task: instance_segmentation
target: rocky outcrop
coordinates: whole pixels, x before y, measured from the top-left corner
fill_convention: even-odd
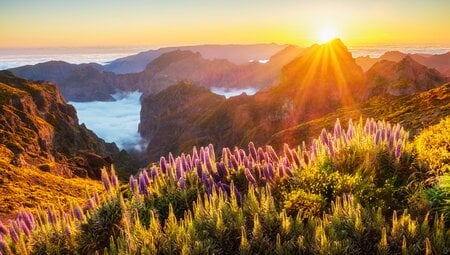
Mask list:
[[[446,80],[437,70],[428,68],[425,66],[418,63],[411,56],[407,56],[398,62],[383,60],[378,62],[371,68],[367,72],[368,87],[369,93],[369,97],[378,95],[384,93],[397,96],[408,95],[428,90],[444,83]]]
[[[119,152],[115,145],[106,143],[83,125],[79,125],[75,109],[65,101],[54,84],[47,82],[35,82],[15,77],[11,72],[3,71],[0,74],[0,145],[3,159],[16,166],[38,168],[44,171],[67,177],[75,176],[96,178],[100,178],[100,169],[105,166],[109,167],[112,162],[112,155]]]
[[[143,138],[148,141],[147,154],[151,160],[155,160],[161,155],[171,150],[176,150],[196,143],[200,144],[214,142],[208,135],[208,130],[198,129],[198,125],[205,117],[205,113],[212,111],[217,108],[225,101],[225,97],[211,93],[207,88],[198,87],[186,82],[182,82],[172,86],[161,92],[147,97],[142,101],[141,116],[141,121],[139,125],[139,131]]]

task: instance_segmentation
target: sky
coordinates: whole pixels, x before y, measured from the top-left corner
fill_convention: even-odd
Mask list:
[[[80,0],[76,1],[66,0],[0,0],[0,48],[74,47],[153,46],[185,45],[189,44],[272,43],[288,43],[306,45],[319,41],[323,32],[331,30],[349,45],[407,44],[409,45],[430,44],[450,45],[450,0],[357,0],[341,1],[316,0],[312,1],[292,0],[228,0],[224,1],[208,0]]]

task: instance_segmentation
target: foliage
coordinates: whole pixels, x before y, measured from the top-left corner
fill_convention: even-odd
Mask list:
[[[437,182],[431,184],[415,174],[428,170],[416,149],[401,126],[370,119],[353,124],[351,120],[345,130],[337,120],[332,133],[325,130],[307,147],[304,143],[294,149],[285,144],[282,153],[278,153],[270,146],[258,148],[250,142],[248,150],[224,148],[218,158],[212,145],[193,150],[192,154],[183,154],[176,158],[170,153],[168,158],[162,157],[158,165],[153,165],[130,177],[129,184],[120,186],[115,172],[102,171],[102,179],[106,192],[105,196],[91,195],[84,209],[74,202],[69,211],[49,209],[39,211],[37,216],[22,210],[16,219],[0,227],[0,254],[102,254],[246,254],[450,254],[450,230],[446,222],[449,214],[449,176],[437,176]],[[430,204],[430,211],[408,211],[420,201]]]

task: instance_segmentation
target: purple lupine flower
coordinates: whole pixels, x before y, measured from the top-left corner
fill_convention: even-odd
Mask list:
[[[335,156],[335,154],[334,143],[331,141],[329,141],[328,145],[327,143],[329,151],[332,158],[336,157]]]
[[[288,160],[293,161],[291,149],[290,149],[288,144],[285,143],[283,146],[283,149],[284,155]]]
[[[139,176],[139,193],[145,195],[149,194],[147,192],[147,188],[148,186],[145,180],[145,178],[141,173]]]
[[[211,172],[210,174],[215,182],[219,182],[223,179],[222,178],[219,174],[215,172]]]
[[[5,227],[1,221],[0,224],[0,236],[3,235],[5,236],[8,235],[9,232],[7,228],[6,229],[6,225]]]
[[[354,135],[354,126],[352,120],[353,119],[349,119],[348,127],[347,131],[347,135],[348,139],[352,139]]]
[[[98,204],[100,203],[100,199],[98,193],[96,192],[94,192],[93,195],[95,203]]]
[[[185,189],[186,187],[186,182],[184,177],[182,175],[178,181],[179,186],[181,189]]]
[[[244,167],[246,168],[250,168],[250,162],[249,157],[244,157],[243,162]]]
[[[339,119],[338,117],[334,127],[334,137],[336,138],[340,138],[341,136],[342,130]]]
[[[136,181],[134,177],[132,176],[134,175],[130,175],[129,182],[129,184],[130,190],[134,193],[136,189]]]
[[[20,210],[17,217],[17,221],[23,221],[26,225],[29,230],[33,230],[34,228],[34,216],[30,213],[27,212],[23,210]]]
[[[179,180],[179,179],[183,174],[184,170],[183,172],[183,167],[181,161],[179,157],[177,157],[175,162],[176,168],[175,166],[176,179]]]
[[[303,159],[306,165],[308,165],[310,161],[309,157],[309,153],[307,151],[303,151]]]
[[[364,135],[368,135],[370,132],[370,120],[371,119],[367,118],[365,123],[363,133],[364,131]]]
[[[172,152],[169,152],[169,164],[171,168],[175,168],[175,160],[173,155]]]
[[[7,245],[5,240],[1,237],[1,234],[0,236],[0,254],[3,254],[1,255],[5,254],[5,255],[9,253],[7,253],[8,249],[8,245]]]
[[[283,160],[283,165],[286,167],[291,167],[291,164],[289,160],[287,159],[289,158],[284,157]]]
[[[208,171],[208,172],[212,173],[213,171],[213,166],[212,166],[210,158],[209,157],[205,159],[205,164]]]
[[[187,167],[186,169],[188,170],[192,170],[193,166],[193,162],[191,157],[192,156],[188,154],[186,157]]]
[[[113,187],[117,188],[119,184],[118,178],[117,175],[116,175],[114,170],[111,171],[110,181]]]
[[[291,150],[292,152],[293,161],[294,161],[297,167],[300,167],[301,166],[300,159],[296,151],[295,150]]]
[[[257,184],[256,180],[251,173],[249,169],[245,169],[244,172],[245,175],[249,183],[250,183],[256,186]]]
[[[401,142],[398,142],[396,148],[395,152],[395,156],[398,160],[401,156],[402,144]]]
[[[376,133],[374,140],[375,144],[378,145],[379,145],[381,140],[382,132],[381,130],[378,130]]]
[[[395,134],[391,133],[388,140],[388,144],[389,150],[393,150],[394,144],[395,140],[394,142],[394,135]]]
[[[91,198],[92,199],[88,199],[87,203],[87,207],[91,210],[93,210],[95,207],[95,203],[93,199]],[[134,188],[133,191],[134,193]]]
[[[254,168],[255,160],[252,156],[249,156],[248,159],[248,166],[249,164],[248,168],[250,169],[253,169]]]
[[[70,226],[66,225],[64,229],[65,234],[69,237],[71,236],[71,230]]]
[[[161,170],[165,175],[167,172],[167,164],[166,160],[164,156],[163,155],[160,159],[160,166]]]
[[[216,165],[217,170],[219,174],[222,178],[225,178],[228,174],[228,172],[223,162],[217,162]]]
[[[206,156],[205,154],[205,150],[202,146],[200,149],[200,159],[202,163],[205,163]]]
[[[189,167],[187,162],[185,154],[184,153],[181,155],[181,159],[180,159],[182,167],[184,172],[188,171]]]
[[[266,180],[272,180],[274,178],[273,167],[270,163],[268,164],[264,167],[264,171],[263,172]]]
[[[285,170],[285,166],[286,165],[282,164],[278,166],[278,176],[281,178],[283,178],[285,174],[284,168]]]
[[[245,157],[246,159],[247,156],[245,150],[241,149],[239,150],[240,154],[241,161],[243,161]]]
[[[234,151],[234,155],[235,159],[238,163],[239,165],[241,162],[241,157],[238,147],[235,147]]]
[[[321,140],[324,145],[327,145],[329,142],[328,134],[325,128],[323,128],[321,132]]]
[[[312,155],[317,156],[318,152],[318,144],[317,139],[313,139],[312,143],[311,148]]]
[[[233,154],[231,157],[231,162],[233,167],[235,171],[238,171],[239,167],[239,165],[238,161],[237,161],[235,156]]]
[[[157,178],[158,176],[158,171],[156,166],[152,166],[150,169],[150,175],[152,179]]]
[[[257,155],[257,151],[253,142],[250,142],[248,146],[249,152],[249,153],[253,158],[257,160],[258,159]]]
[[[19,229],[27,236],[29,236],[31,232],[30,233],[30,229],[27,226],[23,220],[19,220],[18,223]]]
[[[107,192],[111,190],[111,185],[110,181],[108,177],[108,175],[105,169],[103,169],[101,175],[101,179],[106,191],[107,191]]]
[[[257,151],[258,153],[257,161],[258,160],[260,162],[264,161],[263,160],[267,161],[266,155],[262,148],[260,146]]]
[[[209,150],[209,155],[211,160],[214,162],[216,161],[216,157],[213,144],[209,144],[208,146]]]
[[[57,218],[56,220],[56,216],[53,210],[49,208],[47,208],[47,216],[48,222],[52,224],[52,225],[56,224]]]
[[[273,161],[277,161],[279,160],[278,156],[272,146],[268,145],[266,147],[266,151],[267,151],[269,156]]]
[[[150,184],[150,179],[149,177],[146,169],[145,169],[141,172],[140,176],[142,176],[143,180],[148,187]]]
[[[291,176],[293,175],[290,167],[286,167],[285,166],[284,171],[286,174],[286,175]]]
[[[9,235],[13,241],[17,243],[19,240],[19,236],[16,230],[13,226],[10,225],[9,230]]]
[[[197,172],[197,176],[200,177],[202,177],[203,170],[201,161],[198,158],[195,163]]]
[[[198,152],[196,147],[194,145],[192,153],[192,158],[194,164],[194,162],[196,161],[194,160],[199,158]]]
[[[227,162],[228,158],[228,156],[226,148],[222,148],[222,154],[221,159],[223,162]]]
[[[73,207],[73,211],[75,218],[79,220],[79,221],[83,220],[84,215],[82,210],[78,204],[75,204]]]
[[[370,126],[370,134],[375,134],[375,133],[377,129],[377,125],[376,121],[372,118],[371,117]]]

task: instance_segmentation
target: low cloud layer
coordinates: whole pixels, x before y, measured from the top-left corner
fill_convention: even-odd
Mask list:
[[[91,102],[68,102],[76,107],[80,123],[84,123],[88,128],[92,130],[100,137],[109,142],[115,142],[120,149],[129,149],[140,150],[144,149],[144,144],[138,132],[138,127],[140,120],[140,111],[141,107],[140,100],[141,92],[133,92],[131,93],[119,93],[112,96],[116,99],[116,101],[110,102],[101,102],[97,101]]]
[[[252,95],[256,93],[257,91],[258,90],[254,88],[238,89],[230,89],[219,87],[213,87],[212,89],[211,87],[211,92],[213,92],[213,93],[225,96],[227,98],[234,97],[232,96],[237,96],[245,92],[248,95]]]

